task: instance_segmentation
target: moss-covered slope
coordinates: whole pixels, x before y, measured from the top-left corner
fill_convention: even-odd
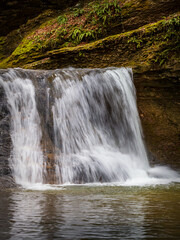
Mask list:
[[[95,53],[101,54],[105,57],[100,57],[101,60],[98,66],[108,66],[113,64],[114,66],[127,65],[133,66],[142,64],[149,67],[155,63],[162,65],[168,60],[177,57],[172,55],[178,51],[179,16],[177,0],[169,1],[157,0],[156,2],[148,0],[143,1],[127,0],[116,1],[108,0],[97,0],[95,1],[87,1],[83,4],[76,5],[76,7],[68,8],[59,14],[56,10],[49,10],[41,14],[34,19],[30,20],[23,26],[19,29],[12,32],[5,37],[0,38],[0,68],[13,67],[45,68],[54,67],[62,67],[72,65],[81,67],[81,64],[91,67],[97,66],[93,61]],[[118,47],[116,54],[112,51]],[[90,51],[93,52],[91,60]],[[58,56],[58,61],[53,60]]]
[[[48,51],[45,55],[37,56],[42,59],[31,64],[23,65],[26,68],[44,68],[49,69],[54,68],[71,66],[82,67],[88,67],[129,66],[136,68],[142,68],[146,70],[154,68],[165,68],[170,66],[179,65],[180,35],[179,36],[180,18],[180,14],[178,13],[163,20],[161,20],[155,23],[146,25],[138,29],[115,35],[87,44],[81,46],[61,48],[57,50]]]

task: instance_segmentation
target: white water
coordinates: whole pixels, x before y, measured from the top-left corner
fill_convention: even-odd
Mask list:
[[[54,101],[50,105],[50,91],[49,87],[46,88],[45,93],[47,97],[45,109],[45,123],[49,120],[48,112],[52,112],[54,132],[55,153],[55,166],[57,183],[61,184],[98,183],[128,185],[161,184],[173,181],[179,181],[179,175],[174,171],[166,167],[158,167],[150,168],[143,140],[141,126],[136,104],[135,88],[134,88],[131,69],[122,68],[120,69],[93,70],[85,71],[68,69],[57,72],[53,75],[52,89]],[[14,71],[10,70],[6,76],[6,82],[0,78],[0,84],[4,87],[8,101],[12,119],[12,129],[11,136],[13,144],[12,155],[10,160],[16,182],[24,186],[28,184],[36,189],[42,188],[45,160],[41,148],[41,137],[42,137],[40,120],[36,105],[35,94],[35,89],[31,80],[17,77]]]
[[[142,139],[140,123],[135,100],[135,90],[132,82],[130,69],[118,69],[114,70],[108,70],[104,72],[92,72],[91,74],[83,76],[82,82],[77,79],[69,79],[64,82],[60,75],[54,79],[54,87],[61,97],[55,99],[55,103],[53,107],[54,125],[56,144],[61,143],[59,147],[62,150],[55,155],[59,156],[57,159],[57,173],[62,179],[62,183],[71,182],[98,182],[99,180],[108,182],[115,181],[124,181],[128,178],[133,178],[135,171],[139,171],[140,169],[147,170],[149,166],[146,153]]]
[[[10,70],[6,77],[9,80],[5,82],[0,77],[0,84],[4,87],[6,94],[10,112],[11,114],[11,138],[13,147],[10,159],[10,165],[16,182],[24,186],[29,185],[27,184],[42,183],[43,181],[43,156],[40,144],[41,138],[41,133],[40,120],[39,115],[37,111],[35,97],[35,90],[31,80],[18,78],[14,71]]]

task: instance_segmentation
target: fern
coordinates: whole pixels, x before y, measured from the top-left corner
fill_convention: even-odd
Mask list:
[[[60,15],[57,20],[58,20],[58,23],[60,24],[64,24],[68,21],[67,20],[66,16],[62,15]]]

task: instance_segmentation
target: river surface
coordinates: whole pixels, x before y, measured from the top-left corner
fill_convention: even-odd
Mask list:
[[[8,239],[63,239],[130,239],[179,239],[180,235],[180,183],[172,183],[165,185],[147,186],[143,187],[139,186],[108,186],[84,185],[64,186],[54,190],[39,191],[31,190],[12,190],[0,191],[0,224],[1,240]]]

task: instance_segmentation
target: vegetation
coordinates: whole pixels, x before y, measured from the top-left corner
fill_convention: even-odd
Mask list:
[[[115,23],[120,25],[121,15],[121,10],[119,6],[116,1],[101,0],[89,3],[83,9],[75,8],[70,9],[69,12],[58,16],[57,18],[49,21],[40,26],[38,29],[25,38],[16,50],[15,49],[14,55],[19,55],[26,51],[26,52],[31,51],[39,51],[44,52],[48,50],[63,47],[71,46],[75,46],[81,43],[84,44],[102,37],[106,36],[109,26],[113,26]]]
[[[3,51],[5,51],[6,37],[0,37],[0,60],[4,58],[5,52]]]
[[[167,20],[163,20],[161,24],[162,24],[162,28],[163,28],[165,33],[164,36],[161,37],[161,51],[158,51],[156,54],[154,59],[151,60],[160,65],[160,66],[166,63],[171,54],[175,53],[173,52],[178,52],[180,49],[180,36],[179,32],[180,28],[180,16],[173,18],[168,21]],[[168,44],[168,48],[167,46]]]
[[[136,50],[147,47],[150,47],[154,49],[154,55],[150,60],[151,62],[159,64],[161,66],[166,63],[171,54],[175,52],[180,50],[180,36],[179,32],[180,26],[180,16],[175,15],[175,16],[169,19],[164,19],[154,24],[151,24],[145,27],[144,31],[141,32],[143,33],[135,33],[129,38],[128,43],[133,43],[134,46]]]
[[[115,1],[109,0],[95,0],[85,4],[81,7],[69,8],[57,16],[53,16],[51,12],[51,17],[40,25],[28,32],[26,36],[21,37],[22,41],[10,56],[5,59],[4,50],[5,38],[0,39],[0,57],[3,61],[0,63],[0,67],[21,66],[28,64],[27,67],[31,67],[30,63],[41,62],[42,64],[49,63],[49,57],[52,58],[59,54],[72,54],[72,56],[65,57],[76,62],[81,61],[89,56],[89,51],[100,51],[99,54],[103,54],[108,50],[109,57],[112,54],[107,63],[115,65],[115,61],[111,63],[111,58],[119,54],[120,58],[117,63],[119,66],[121,61],[126,64],[133,66],[139,64],[158,66],[166,66],[167,62],[174,57],[179,50],[179,18],[179,13],[174,14],[165,18],[165,17],[159,21],[145,25],[133,30],[127,31],[126,22],[131,13],[134,21],[133,9],[145,8],[149,7],[149,1],[119,0]],[[22,30],[17,30],[16,33],[22,34]]]

